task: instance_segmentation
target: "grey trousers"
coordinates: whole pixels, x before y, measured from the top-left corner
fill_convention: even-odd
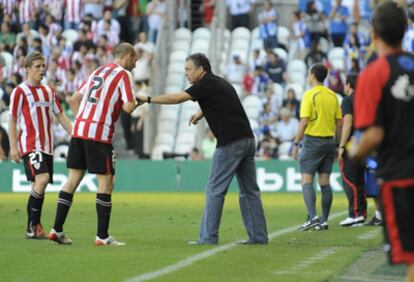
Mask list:
[[[211,170],[206,188],[206,202],[201,224],[200,229],[200,243],[210,244],[214,244],[218,243],[218,232],[226,193],[235,173],[239,186],[239,202],[241,213],[250,242],[255,243],[268,243],[267,228],[259,188],[256,181],[256,168],[254,159],[255,153],[255,140],[250,138],[245,138],[217,148],[214,153],[212,160]]]

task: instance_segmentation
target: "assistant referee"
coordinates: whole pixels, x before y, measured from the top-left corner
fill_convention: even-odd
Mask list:
[[[328,218],[332,201],[332,190],[330,184],[329,179],[336,153],[336,144],[335,140],[340,140],[341,124],[342,115],[338,99],[335,93],[332,90],[322,85],[328,73],[327,69],[323,64],[317,63],[310,67],[308,75],[308,81],[312,88],[304,93],[301,104],[300,115],[301,119],[294,142],[292,152],[292,157],[297,160],[299,143],[303,138],[303,146],[299,161],[302,178],[303,195],[308,214],[308,218],[298,230],[307,230],[312,228],[319,229],[328,229]],[[316,197],[313,185],[313,178],[318,171],[318,182],[321,188],[322,196],[322,218],[318,217],[316,211]]]

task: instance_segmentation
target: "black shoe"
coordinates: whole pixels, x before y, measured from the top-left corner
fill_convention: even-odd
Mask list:
[[[261,242],[248,240],[245,240],[237,242],[237,244],[242,245],[265,245],[269,243],[267,242]]]
[[[314,226],[320,225],[320,221],[318,216],[315,216],[312,220],[308,220],[301,226],[300,226],[298,230],[301,231],[309,230],[310,229],[316,227]]]
[[[375,215],[369,222],[364,225],[367,226],[381,226],[383,225],[383,221],[377,218],[376,217]]]

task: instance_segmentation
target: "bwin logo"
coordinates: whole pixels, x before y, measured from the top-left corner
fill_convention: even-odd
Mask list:
[[[399,77],[391,88],[391,92],[394,97],[399,100],[401,100],[407,102],[411,101],[412,98],[414,98],[414,86],[410,84],[409,76],[406,74]]]

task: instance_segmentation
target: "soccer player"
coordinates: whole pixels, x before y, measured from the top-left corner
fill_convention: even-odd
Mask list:
[[[259,188],[256,181],[256,171],[254,159],[255,153],[255,140],[248,119],[235,90],[228,82],[212,73],[209,60],[205,55],[198,53],[189,56],[186,61],[185,70],[186,77],[192,85],[184,91],[177,93],[155,96],[138,96],[139,103],[176,104],[191,100],[198,102],[202,110],[190,117],[190,124],[197,124],[199,120],[205,117],[210,128],[217,140],[217,146],[212,159],[211,171],[206,189],[206,204],[201,223],[199,240],[189,242],[189,244],[217,244],[219,239],[218,233],[225,196],[232,179],[236,174],[240,189],[239,202],[243,220],[249,237],[243,244],[267,244],[268,240],[266,223]]]
[[[44,198],[44,193],[48,183],[53,183],[53,115],[55,115],[58,121],[70,135],[72,128],[71,123],[63,111],[55,91],[46,85],[41,83],[46,71],[46,66],[45,59],[41,53],[37,52],[33,52],[25,57],[24,64],[27,75],[27,79],[15,88],[11,95],[9,129],[10,159],[19,162],[20,155],[22,156],[26,174],[27,180],[32,182],[31,192],[28,201],[27,206],[28,220],[26,237],[29,239],[46,239],[41,223],[41,215]],[[20,132],[18,135],[17,124],[19,124]]]
[[[364,223],[366,214],[366,208],[367,204],[364,189],[364,179],[365,165],[364,163],[349,157],[347,152],[344,150],[353,133],[353,115],[354,117],[353,107],[354,91],[358,75],[356,74],[350,74],[346,77],[346,81],[344,91],[347,96],[343,99],[342,103],[343,123],[340,144],[338,154],[338,158],[340,165],[343,182],[343,186],[348,200],[349,206],[348,217],[344,220],[340,222],[340,226],[360,226]]]
[[[73,194],[83,178],[86,170],[90,173],[96,174],[98,181],[98,192],[96,196],[96,207],[98,222],[95,245],[121,246],[126,244],[116,240],[108,234],[111,210],[111,195],[114,187],[115,165],[115,153],[112,144],[115,123],[119,117],[121,109],[129,113],[135,109],[137,104],[134,98],[132,76],[130,72],[134,67],[137,57],[135,49],[128,43],[122,43],[116,47],[114,54],[115,58],[113,63],[104,65],[93,71],[71,98],[71,107],[76,116],[69,148],[67,163],[69,171],[67,180],[59,194],[55,223],[49,235],[49,240],[62,244],[69,244],[73,242],[63,233],[63,226],[72,202]]]
[[[378,55],[378,59],[370,64],[361,74],[357,84],[354,104],[355,108],[355,129],[364,130],[355,153],[357,158],[362,159],[366,158],[373,150],[377,150],[378,156],[377,178],[380,185],[381,200],[382,204],[385,236],[385,250],[389,253],[390,262],[394,264],[407,264],[407,281],[414,281],[414,132],[412,123],[414,119],[414,54],[401,51],[401,45],[407,25],[405,11],[395,3],[390,1],[384,1],[373,11],[371,37]]]
[[[312,88],[304,93],[301,104],[300,115],[301,119],[292,149],[292,157],[297,160],[299,143],[303,138],[303,149],[299,161],[302,178],[303,195],[308,214],[308,218],[298,230],[308,230],[312,228],[320,230],[324,230],[328,229],[328,218],[332,202],[332,191],[329,180],[336,154],[336,142],[338,142],[340,134],[342,115],[338,99],[335,93],[331,90],[323,85],[328,72],[326,67],[322,63],[317,63],[310,67],[308,75],[308,81]],[[313,178],[318,171],[318,182],[321,188],[322,198],[322,216],[320,219],[316,213],[316,197],[313,185]]]

